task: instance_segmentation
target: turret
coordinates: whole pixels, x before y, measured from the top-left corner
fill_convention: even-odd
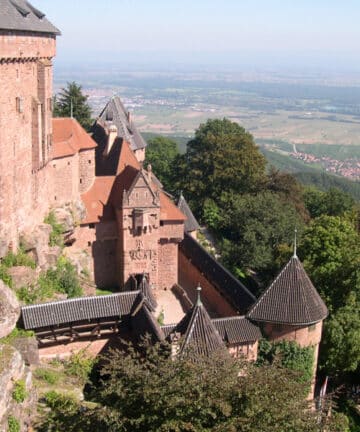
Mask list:
[[[321,340],[322,323],[328,314],[327,308],[304,269],[296,253],[296,242],[295,240],[294,254],[276,278],[255,303],[250,310],[247,316],[251,320],[261,324],[264,332],[271,341],[277,341],[281,340],[296,341],[301,347],[314,346],[314,374],[316,370],[319,344]]]

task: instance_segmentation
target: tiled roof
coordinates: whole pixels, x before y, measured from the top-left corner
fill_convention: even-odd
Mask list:
[[[151,308],[146,298],[141,295],[139,298],[139,302],[131,316],[131,324],[133,332],[137,335],[139,339],[143,338],[147,335],[150,335],[154,341],[162,341],[166,338],[159,324],[151,312]]]
[[[83,297],[35,305],[25,306],[21,308],[21,315],[25,329],[33,329],[72,322],[102,318],[129,315],[133,307],[135,300],[139,295],[139,291],[127,292],[101,296]]]
[[[250,321],[244,316],[237,316],[235,317],[230,317],[213,319],[212,321],[219,333],[222,338],[226,343],[233,344],[251,342],[258,340],[262,337],[259,327],[254,324]]]
[[[148,300],[151,311],[155,311],[157,304],[157,302],[154,296],[153,291],[145,275],[146,274],[143,274],[142,279],[138,287],[140,291],[147,300]]]
[[[0,30],[5,30],[46,33],[57,35],[61,34],[59,30],[46,19],[45,14],[38,10],[27,1],[23,0],[0,0]]]
[[[244,316],[236,316],[234,317],[217,318],[211,320],[223,341],[223,342],[231,344],[237,344],[249,342],[253,342],[259,340],[262,336],[261,332],[258,326],[253,323]],[[167,324],[167,325],[160,326],[166,338],[176,331],[184,330],[185,329],[176,324]]]
[[[130,114],[125,108],[118,96],[113,96],[109,101],[99,116],[99,120],[105,125],[114,124],[117,128],[118,133],[118,137],[129,142],[130,146],[133,151],[145,148],[147,145],[145,141],[137,129],[134,123],[131,119]]]
[[[189,234],[185,233],[183,241],[179,245],[180,249],[191,262],[219,292],[223,294],[226,299],[242,314],[245,314],[254,303],[256,299],[250,291],[214,258],[194,239]]]
[[[115,214],[112,207],[109,203],[110,196],[112,191],[115,180],[115,176],[103,177],[96,177],[92,186],[88,191],[81,195],[81,197],[86,209],[86,214],[85,219],[81,221],[82,224],[97,223],[101,220],[115,220]]]
[[[299,259],[294,255],[265,292],[264,292],[253,306],[247,316],[249,318],[256,321],[266,322],[279,324],[298,325],[307,325],[321,321],[327,316],[328,311],[325,305],[305,271]]]
[[[82,150],[93,149],[98,145],[95,142],[76,120],[71,118],[52,118],[53,136],[53,141],[52,158],[54,159],[73,155]]]
[[[185,232],[190,232],[198,230],[200,227],[189,206],[183,195],[181,194],[179,198],[178,204],[177,206],[186,217],[186,219],[184,225]]]
[[[201,301],[198,299],[197,303],[192,308],[177,325],[175,331],[180,333],[183,337],[180,347],[179,354],[184,354],[187,350],[191,350],[193,352],[204,355],[208,355],[225,347],[217,329],[213,323]]]
[[[185,221],[186,220],[186,216],[180,211],[170,198],[166,196],[166,194],[162,191],[160,191],[160,219],[163,220]]]

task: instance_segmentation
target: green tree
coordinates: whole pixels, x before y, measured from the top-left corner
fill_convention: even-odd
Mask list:
[[[353,292],[349,296],[344,306],[341,307],[335,312],[325,321],[323,339],[321,354],[323,368],[333,376],[343,375],[346,372],[351,372],[360,371],[360,301]]]
[[[249,268],[257,270],[272,270],[274,263],[277,248],[283,243],[292,244],[295,226],[301,231],[302,222],[294,207],[286,202],[278,195],[268,191],[253,195],[248,194],[242,195],[236,195],[230,198],[226,197],[222,213],[221,233],[224,239],[222,253],[224,262],[234,271],[238,268],[245,269]]]
[[[153,171],[163,185],[166,190],[172,190],[174,163],[175,159],[179,152],[178,151],[177,143],[173,140],[169,138],[161,136],[148,139],[148,145],[146,151],[146,159],[145,164],[150,163]]]
[[[296,379],[297,373],[288,369],[272,365],[257,367],[232,358],[226,353],[217,353],[210,357],[204,356],[170,357],[170,346],[145,344],[140,353],[129,344],[126,351],[113,350],[105,359],[101,372],[103,380],[95,392],[97,405],[92,409],[85,410],[75,406],[73,401],[64,399],[57,395],[52,395],[48,404],[52,407],[45,420],[46,427],[37,430],[51,430],[55,426],[57,431],[84,431],[101,430],[111,432],[140,431],[155,432],[235,432],[239,430],[246,432],[260,431],[265,432],[319,432],[318,414],[309,408],[309,404],[304,397],[304,385]],[[325,419],[327,432],[345,429],[335,429],[332,424],[334,417]]]
[[[201,215],[201,211],[205,198],[212,199],[219,204],[219,198],[223,191],[238,193],[254,192],[260,189],[265,181],[265,159],[254,142],[252,135],[236,123],[224,118],[224,119],[208,120],[205,124],[201,124],[195,132],[195,138],[188,142],[186,154],[177,159],[178,178],[177,187],[185,192],[197,213]]]
[[[342,216],[346,212],[350,212],[353,210],[355,203],[353,198],[348,194],[336,188],[331,188],[326,192],[321,191],[313,187],[305,189],[304,199],[306,207],[312,218],[318,217],[322,215],[335,216]]]
[[[65,88],[62,88],[61,92],[54,98],[54,117],[71,117],[71,114],[83,126],[85,130],[89,131],[93,121],[91,117],[91,109],[87,101],[88,97],[82,93],[82,87],[75,82],[69,82]]]
[[[305,268],[309,274],[314,284],[319,291],[331,311],[335,311],[346,303],[348,297],[351,292],[356,292],[358,297],[360,297],[359,277],[360,253],[360,249],[359,236],[351,222],[343,218],[323,215],[321,217],[314,219],[304,233],[299,250],[299,254],[303,259]]]

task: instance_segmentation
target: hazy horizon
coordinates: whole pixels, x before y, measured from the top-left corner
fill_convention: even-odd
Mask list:
[[[246,0],[242,1],[226,0],[221,4],[212,0],[171,0],[155,0],[151,2],[127,0],[106,0],[99,2],[92,0],[65,0],[61,1],[32,0],[33,4],[44,12],[49,20],[61,30],[62,35],[57,38],[58,52],[56,62],[60,67],[70,64],[123,63],[124,70],[133,67],[152,69],[181,68],[211,68],[215,70],[237,69],[254,70],[268,69],[279,72],[283,70],[328,73],[350,73],[360,71],[360,59],[358,55],[360,46],[360,28],[358,24],[360,16],[360,4],[354,0],[345,2],[317,0],[315,5],[309,0],[296,3],[284,0]]]

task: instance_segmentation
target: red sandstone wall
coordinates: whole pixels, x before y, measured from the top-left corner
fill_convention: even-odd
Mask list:
[[[308,346],[319,344],[321,339],[322,327],[322,321],[312,326],[304,326],[300,327],[288,326],[283,326],[268,324],[265,325],[264,329],[270,340],[276,341],[281,340],[296,341],[299,345],[303,347]]]
[[[318,361],[319,345],[321,340],[322,330],[322,321],[310,326],[295,327],[293,326],[282,326],[270,324],[265,324],[264,330],[270,340],[277,341],[281,340],[296,341],[301,347],[314,346],[314,363],[312,383],[308,398],[312,399],[314,394],[316,373]]]
[[[95,177],[95,149],[87,150],[80,151],[79,156],[79,176],[80,182],[79,187],[80,193],[83,193],[90,189],[94,181]]]
[[[78,168],[79,164],[79,157],[77,153],[73,156],[66,157],[53,160],[50,165],[53,171],[48,173],[51,178],[53,183],[53,187],[51,199],[51,203],[55,206],[60,206],[66,203],[76,200],[79,196],[79,172]]]
[[[228,350],[231,355],[236,358],[243,356],[247,361],[256,361],[257,359],[258,341],[253,342],[255,343],[235,344],[231,344],[228,346]]]
[[[179,251],[179,283],[185,290],[194,304],[197,295],[196,290],[197,285],[200,283],[202,290],[202,300],[209,314],[212,318],[232,316],[237,315],[236,311],[216,289],[211,284],[199,270],[185,257],[181,251]]]
[[[166,242],[164,243],[160,242],[158,250],[159,252],[159,256],[158,263],[159,267],[158,276],[158,289],[170,289],[173,285],[178,283],[178,242]]]
[[[4,59],[15,58],[23,59],[34,58],[53,58],[56,54],[56,40],[55,36],[49,35],[42,35],[38,33],[33,33],[27,32],[22,34],[19,32],[4,31],[0,31],[0,58],[6,58]]]
[[[43,119],[33,114],[34,100],[39,100],[39,93],[44,100],[52,96],[52,68],[50,62],[40,77],[45,79],[39,86],[38,63],[40,59],[51,59],[55,54],[55,37],[51,37],[33,34],[23,35],[15,35],[8,32],[0,32],[0,80],[1,84],[0,101],[0,238],[5,239],[15,247],[20,232],[42,221],[48,210],[48,183],[44,172],[38,172],[33,166],[33,135],[35,128],[51,135],[51,125],[46,125],[33,124],[50,118],[51,113],[45,110],[49,107],[44,106],[44,115]]]

